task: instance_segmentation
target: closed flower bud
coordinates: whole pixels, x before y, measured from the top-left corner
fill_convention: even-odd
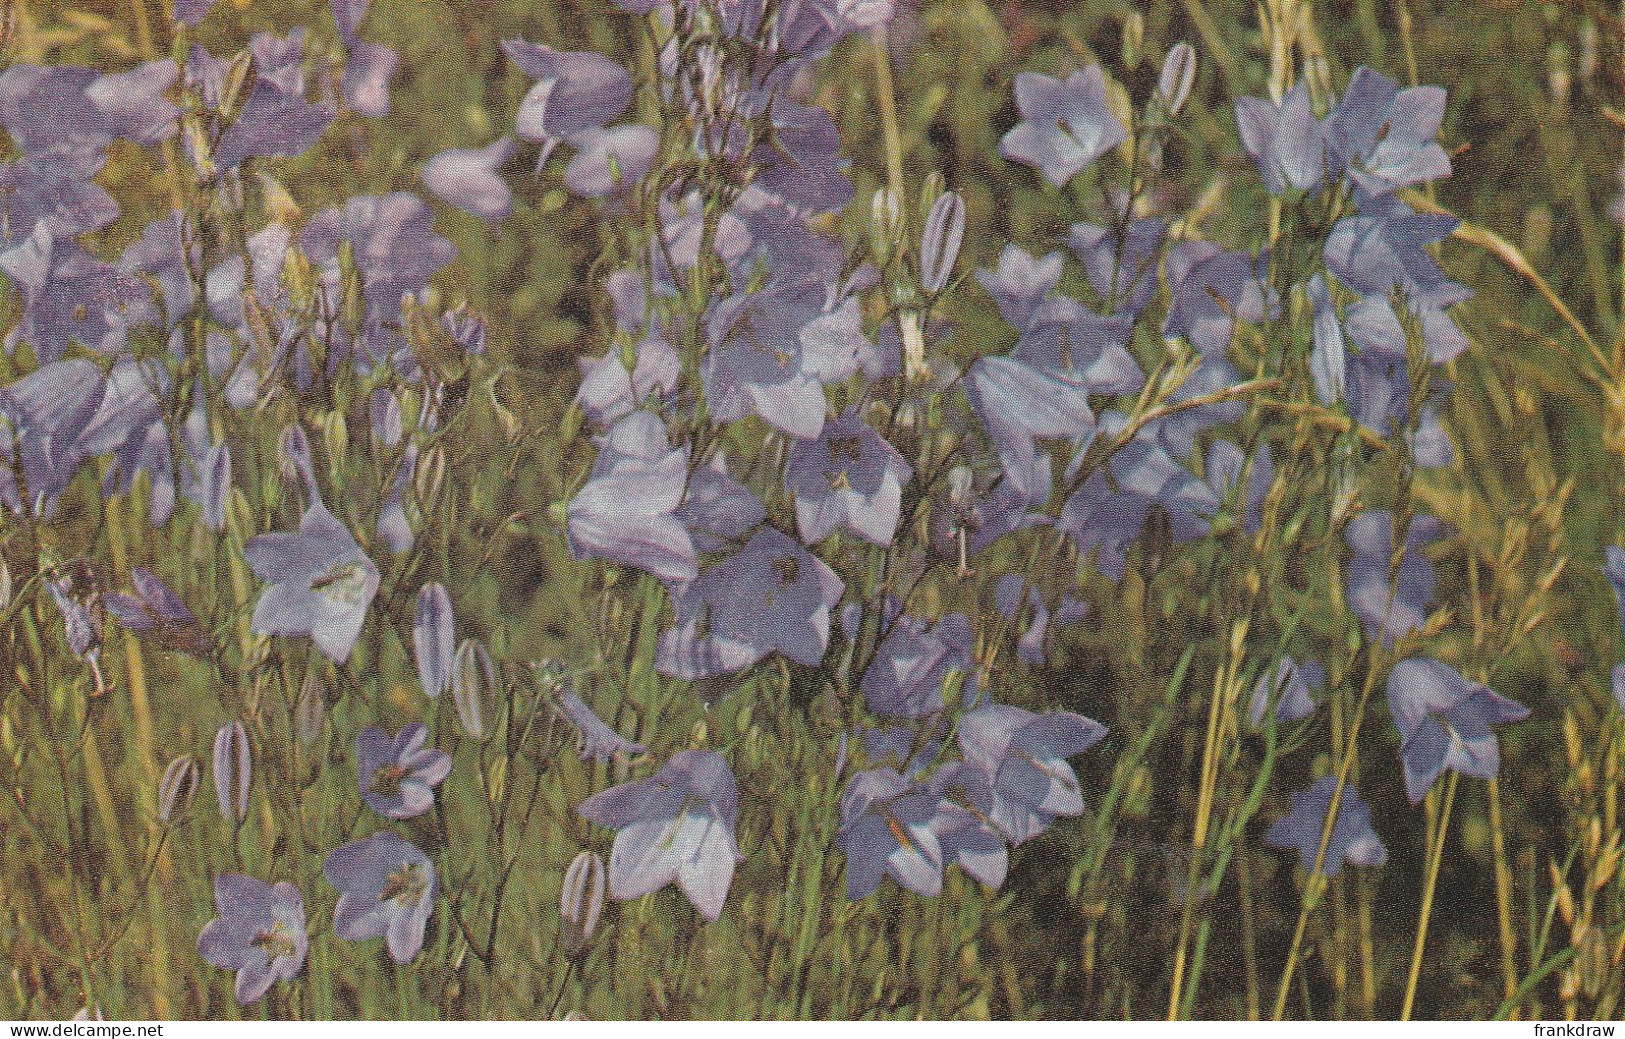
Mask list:
[[[300,693],[295,705],[293,715],[293,727],[296,737],[307,746],[315,743],[320,737],[324,726],[326,709],[325,694],[321,682],[313,672],[308,674],[301,685]]]
[[[445,464],[445,454],[441,445],[437,444],[424,453],[418,464],[415,479],[415,490],[417,499],[426,511],[437,497],[444,478]]]
[[[956,192],[945,192],[933,204],[926,221],[921,247],[921,283],[925,292],[933,295],[941,291],[948,281],[962,244],[965,228],[964,202]]]
[[[215,739],[213,755],[213,775],[219,807],[223,817],[238,824],[247,819],[252,771],[251,751],[246,730],[241,721],[233,721],[219,730]]]
[[[11,571],[3,558],[0,558],[0,611],[5,610],[11,604],[13,592],[13,583]]]
[[[584,850],[573,861],[565,874],[560,901],[560,913],[564,923],[564,939],[567,955],[574,956],[581,954],[591,943],[604,903],[606,880],[605,865],[600,855]]]
[[[330,467],[337,475],[348,453],[349,439],[347,422],[343,414],[336,412],[327,414],[323,427],[323,439]]]
[[[285,255],[282,272],[283,289],[290,304],[296,313],[309,315],[314,312],[315,298],[315,280],[309,260],[300,249],[291,246]]]
[[[166,768],[160,781],[159,790],[158,817],[163,824],[176,823],[188,813],[200,783],[200,767],[197,757],[184,755],[173,759]]]
[[[1125,18],[1122,35],[1122,61],[1127,68],[1132,69],[1138,67],[1144,52],[1145,20],[1143,14],[1134,10]]]
[[[1189,43],[1181,41],[1172,48],[1166,57],[1159,77],[1158,94],[1162,99],[1170,116],[1177,115],[1185,104],[1192,88],[1197,67],[1196,53]]]
[[[486,701],[499,688],[495,667],[484,645],[476,639],[465,639],[457,651],[451,681],[454,703],[459,718],[467,734],[477,741],[483,742],[490,736],[486,724]]]
[[[231,457],[228,444],[223,442],[213,446],[209,451],[206,462],[202,488],[202,517],[205,527],[217,533],[224,529],[226,518],[226,502],[231,490]]]
[[[883,265],[891,258],[901,240],[902,228],[902,215],[901,202],[895,193],[886,188],[881,188],[872,196],[870,230],[871,246],[879,263]]]
[[[379,388],[374,391],[370,400],[370,416],[373,435],[382,444],[392,447],[398,445],[403,435],[403,420],[401,403],[392,391],[386,388]]]
[[[278,467],[284,481],[289,484],[301,483],[312,498],[319,497],[315,481],[310,443],[302,425],[292,424],[283,429],[278,442]]]
[[[438,697],[451,683],[455,651],[455,621],[450,597],[443,585],[431,582],[421,589],[417,602],[413,636],[415,656],[420,681],[427,695],[432,698]]]

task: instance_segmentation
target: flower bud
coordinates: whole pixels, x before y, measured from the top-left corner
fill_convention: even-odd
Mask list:
[[[438,583],[430,583],[423,587],[418,596],[413,636],[415,657],[420,681],[429,698],[437,698],[451,683],[455,650],[455,620],[451,600],[444,586]]]
[[[329,465],[333,476],[338,476],[348,455],[349,439],[347,421],[342,413],[335,411],[326,415],[323,427],[323,439]]]
[[[871,245],[878,262],[882,265],[889,261],[901,240],[903,226],[901,200],[889,188],[881,188],[872,196],[870,228]]]
[[[310,443],[302,427],[297,424],[291,424],[282,431],[278,443],[278,466],[284,481],[291,484],[297,482],[303,484],[310,497],[315,500],[319,495],[315,479]]]
[[[158,793],[158,818],[164,824],[176,823],[187,814],[195,797],[200,781],[200,766],[197,758],[191,755],[183,755],[172,760],[166,768],[160,781]]]
[[[219,730],[215,739],[213,755],[213,775],[219,807],[223,818],[239,824],[247,818],[252,770],[251,752],[246,730],[241,721],[233,721]]]
[[[565,875],[560,898],[560,913],[564,923],[564,939],[567,955],[576,956],[584,952],[592,940],[603,907],[606,875],[603,860],[596,852],[582,851],[572,862]]]
[[[377,388],[370,397],[370,417],[373,436],[384,445],[392,447],[398,445],[403,435],[403,421],[401,404],[395,394],[387,388]]]
[[[11,572],[3,557],[0,557],[0,611],[4,610],[10,606],[13,594],[13,581]]]
[[[1196,51],[1187,42],[1181,41],[1170,50],[1164,61],[1159,79],[1158,92],[1163,101],[1170,116],[1177,115],[1185,105],[1193,85],[1197,67]]]
[[[210,447],[205,464],[202,485],[202,518],[204,526],[216,533],[224,531],[226,519],[226,502],[231,490],[231,457],[228,443],[222,442]]]
[[[306,675],[293,711],[293,727],[296,737],[307,746],[314,744],[320,737],[325,723],[326,705],[325,692],[316,674],[312,672]]]
[[[1125,67],[1131,70],[1138,67],[1144,52],[1145,21],[1143,14],[1138,11],[1133,11],[1125,18],[1122,34],[1122,47],[1121,56]]]
[[[948,281],[962,244],[965,228],[964,202],[956,192],[946,192],[939,197],[933,205],[927,218],[921,245],[921,284],[926,293],[933,295],[941,291]]]
[[[445,453],[441,444],[434,444],[422,457],[417,466],[414,488],[417,500],[426,511],[437,498],[444,478],[445,468]]]
[[[457,652],[453,668],[451,681],[454,703],[460,720],[469,737],[483,743],[489,736],[485,721],[485,702],[498,688],[498,679],[494,665],[484,645],[479,640],[470,638],[463,641]]]
[[[486,323],[484,317],[469,314],[465,304],[445,313],[442,317],[443,326],[455,345],[467,354],[484,354],[486,347]]]

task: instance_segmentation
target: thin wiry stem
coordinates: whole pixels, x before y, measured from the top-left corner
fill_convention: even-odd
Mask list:
[[[1437,837],[1431,850],[1405,995],[1400,1020],[1410,1021],[1424,953],[1428,927],[1453,804],[1459,783],[1460,773],[1452,770],[1447,781],[1437,828]]]

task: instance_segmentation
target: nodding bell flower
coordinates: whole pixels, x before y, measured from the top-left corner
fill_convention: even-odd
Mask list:
[[[568,955],[575,956],[585,951],[592,941],[604,904],[606,884],[606,872],[603,860],[596,852],[581,851],[566,871],[560,897],[560,914],[564,922],[564,943]]]
[[[239,824],[247,819],[252,775],[252,756],[246,729],[241,721],[234,721],[220,728],[215,738],[213,754],[213,778],[221,814],[227,821]]]
[[[1361,866],[1381,866],[1387,859],[1386,849],[1373,827],[1371,807],[1359,795],[1352,785],[1345,785],[1322,865],[1323,871],[1327,877],[1337,876],[1345,862]],[[1263,839],[1271,847],[1298,851],[1304,870],[1312,870],[1315,865],[1332,796],[1337,784],[1335,776],[1319,778],[1308,790],[1291,794],[1292,808],[1288,815],[1276,822]]]
[[[159,821],[167,825],[179,822],[189,811],[201,781],[201,771],[198,759],[191,755],[183,755],[173,759],[165,769],[159,785],[158,813]]]

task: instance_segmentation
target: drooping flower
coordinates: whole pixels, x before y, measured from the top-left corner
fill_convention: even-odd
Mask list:
[[[1171,299],[1163,330],[1165,336],[1184,336],[1201,354],[1223,356],[1230,346],[1237,322],[1257,324],[1276,312],[1279,297],[1268,282],[1269,256],[1226,251],[1209,242],[1187,241],[1169,248],[1166,264]]]
[[[1090,748],[1105,736],[1107,729],[1097,721],[1069,712],[1051,712],[1041,716],[1014,706],[990,704],[971,711],[960,719],[957,739],[967,762],[982,770],[990,786],[989,819],[1016,845],[1042,833],[1056,817],[1082,814],[1084,806],[1077,777],[1067,759]]]
[[[1061,81],[1035,73],[1021,73],[1015,80],[1015,98],[1022,120],[1001,139],[1000,150],[1005,157],[1036,169],[1057,188],[1064,185],[1091,163],[1126,140],[1128,134],[1110,110],[1106,100],[1104,76],[1099,66],[1092,66]]]
[[[828,648],[831,610],[844,593],[844,584],[829,566],[775,528],[761,528],[741,550],[708,566],[674,598],[677,627],[663,634],[656,658],[661,673],[693,681],[740,670],[776,651],[809,667],[818,665]]]
[[[413,366],[405,360],[409,352],[404,338],[390,327],[401,319],[403,297],[414,296],[427,288],[431,277],[456,258],[456,246],[433,230],[433,212],[421,198],[409,192],[399,191],[383,196],[352,196],[342,207],[324,210],[312,217],[300,235],[300,243],[312,262],[321,267],[323,279],[336,299],[341,291],[342,272],[339,258],[342,246],[348,242],[362,280],[366,312],[361,347],[372,362],[399,357],[403,371]]]
[[[869,897],[887,874],[905,888],[930,897],[940,893],[943,867],[942,847],[931,824],[943,799],[927,787],[914,784],[891,768],[881,768],[857,773],[848,784],[841,803],[841,827],[835,842],[847,858],[847,897],[854,901]]]
[[[103,74],[85,89],[85,95],[104,115],[110,134],[146,145],[156,145],[176,134],[180,109],[163,95],[177,81],[179,70],[173,59],[163,59],[142,64],[126,72]]]
[[[1344,332],[1324,276],[1316,273],[1307,284],[1307,293],[1314,312],[1313,343],[1309,364],[1317,399],[1324,405],[1331,406],[1343,398],[1347,368]]]
[[[351,109],[369,118],[385,118],[389,113],[390,105],[389,85],[399,65],[399,55],[393,48],[352,39],[348,44],[342,86],[345,101]]]
[[[567,505],[569,544],[578,556],[602,558],[641,569],[669,582],[686,582],[696,577],[696,549],[684,522],[676,516],[688,478],[686,450],[671,448],[664,421],[648,411],[635,411],[619,420],[605,436],[592,478]]]
[[[128,630],[155,636],[161,645],[204,658],[208,657],[212,648],[207,632],[184,601],[170,586],[144,567],[132,566],[130,574],[134,587],[134,594],[115,592],[106,594],[102,601],[107,610]]]
[[[1359,213],[1339,220],[1328,233],[1324,253],[1328,271],[1363,298],[1348,308],[1346,320],[1348,335],[1362,350],[1404,360],[1408,352],[1408,338],[1392,306],[1391,293],[1398,292],[1419,323],[1429,359],[1440,364],[1467,350],[1469,342],[1446,312],[1448,308],[1471,297],[1471,290],[1449,279],[1426,249],[1452,234],[1460,220],[1446,214],[1418,213],[1392,197],[1366,203]]]
[[[822,383],[843,379],[857,371],[859,354],[868,341],[861,329],[861,313],[855,299],[848,299],[828,310],[830,288],[815,280],[773,284],[761,291],[734,297],[715,307],[708,321],[708,336],[713,346],[705,370],[708,402],[715,420],[733,421],[753,412],[791,436],[808,440],[820,435],[828,409]]]
[[[198,940],[199,956],[213,965],[236,972],[235,997],[244,1006],[258,1001],[276,981],[290,981],[301,971],[308,949],[305,912],[302,897],[292,883],[282,882],[272,885],[242,874],[223,874],[215,878],[214,895],[217,914],[204,928]]]
[[[994,300],[1006,322],[1018,329],[1025,329],[1048,295],[1059,283],[1064,267],[1064,256],[1054,251],[1038,259],[1014,245],[1006,245],[1001,252],[998,267],[994,270],[978,270],[975,278]]]
[[[1527,719],[1530,709],[1466,678],[1441,661],[1426,657],[1413,657],[1397,663],[1389,676],[1388,693],[1390,709],[1404,742],[1401,750],[1408,796],[1413,804],[1421,801],[1441,773],[1448,768],[1467,775],[1490,780],[1499,772],[1499,745],[1491,725]]]
[[[1438,86],[1422,86],[1401,90],[1395,82],[1363,65],[1356,71],[1339,103],[1326,119],[1325,130],[1328,156],[1335,166],[1334,175],[1345,171],[1368,196],[1381,196],[1399,188],[1450,176],[1452,169],[1448,153],[1435,141],[1445,112],[1446,92]]]
[[[1336,876],[1346,862],[1354,865],[1375,867],[1385,864],[1388,852],[1372,826],[1371,808],[1351,785],[1346,784],[1341,795],[1338,814],[1322,862],[1323,872],[1327,877]],[[1298,851],[1304,870],[1311,871],[1315,866],[1332,797],[1337,784],[1336,776],[1318,778],[1306,791],[1291,793],[1292,808],[1288,815],[1275,822],[1263,839],[1271,847]]]
[[[675,514],[687,528],[696,548],[703,552],[721,551],[734,545],[766,517],[765,508],[755,494],[729,475],[726,456],[720,450],[708,463],[697,468],[690,477],[685,499]]]
[[[1385,510],[1360,515],[1350,522],[1344,536],[1353,553],[1347,569],[1347,597],[1350,609],[1357,615],[1368,638],[1381,637],[1384,645],[1424,627],[1429,606],[1433,603],[1436,575],[1432,562],[1422,550],[1444,534],[1444,524],[1434,517],[1416,516],[1410,524],[1395,586],[1390,588],[1389,571],[1393,548],[1393,515]]]
[[[932,625],[908,615],[897,616],[860,683],[870,710],[876,714],[912,718],[928,717],[945,709],[944,684],[953,671],[969,674],[972,664],[973,635],[969,619],[963,614],[954,612]]]
[[[584,131],[572,140],[578,151],[566,168],[563,179],[565,185],[571,192],[584,197],[603,197],[617,194],[638,184],[649,173],[659,149],[659,135],[650,127],[634,124]]]
[[[362,941],[385,936],[388,950],[395,963],[408,964],[421,951],[427,922],[433,911],[437,887],[435,871],[427,855],[392,832],[384,831],[334,850],[324,862],[323,873],[340,894],[334,913],[334,932],[347,941]]]
[[[1168,225],[1161,217],[1146,217],[1130,222],[1121,237],[1114,229],[1087,223],[1073,224],[1067,240],[1070,248],[1083,264],[1091,286],[1104,302],[1107,313],[1114,313],[1120,310],[1137,313],[1148,304],[1157,287],[1157,258],[1167,235]]]
[[[1235,102],[1236,120],[1243,145],[1257,166],[1270,194],[1279,195],[1289,188],[1308,192],[1321,183],[1325,161],[1324,132],[1311,107],[1307,80],[1301,80],[1278,102],[1256,97],[1240,97]]]
[[[1232,504],[1240,514],[1241,528],[1250,534],[1257,534],[1262,524],[1262,504],[1274,480],[1274,467],[1271,449],[1267,443],[1259,446],[1252,459],[1250,469],[1243,450],[1229,439],[1213,441],[1206,458],[1206,481],[1219,501]],[[1239,493],[1244,471],[1247,475],[1245,494]],[[1232,497],[1239,499],[1231,503]]]
[[[337,115],[336,105],[329,99],[307,102],[303,68],[304,30],[296,27],[286,38],[269,33],[258,33],[250,39],[256,78],[234,122],[223,131],[212,157],[221,168],[232,169],[253,157],[295,157],[303,154],[322,137]]]
[[[516,147],[512,138],[504,137],[484,148],[444,150],[429,159],[422,170],[422,179],[431,192],[459,209],[488,221],[504,219],[512,210],[512,192],[497,170],[513,157]]]
[[[27,509],[47,517],[54,512],[56,501],[77,473],[85,458],[80,438],[97,413],[105,391],[105,383],[97,367],[84,359],[49,363],[0,390],[0,416],[8,428],[0,428],[0,482],[0,501],[17,513]]]
[[[433,807],[434,791],[450,773],[453,758],[445,752],[425,746],[428,734],[425,724],[417,723],[406,727],[393,736],[379,727],[366,727],[357,737],[358,776],[362,800],[370,808],[387,818],[406,819],[423,815]]]
[[[617,830],[609,864],[610,893],[618,901],[639,897],[676,882],[699,913],[714,921],[720,916],[740,856],[734,831],[737,820],[737,786],[730,768],[718,754],[705,751],[680,751],[653,777],[610,788],[580,804],[577,812],[586,820]]]
[[[525,74],[538,81],[522,101],[515,120],[518,135],[531,141],[567,140],[587,131],[608,125],[623,113],[633,97],[633,79],[623,67],[597,52],[564,52],[516,38],[502,42],[503,50]]]
[[[1047,498],[1051,480],[1049,457],[1037,454],[1037,439],[1059,439],[1085,444],[1094,434],[1095,418],[1088,405],[1088,390],[1085,386],[1055,377],[1010,357],[981,357],[970,367],[965,378],[966,392],[999,457],[1007,479],[1015,489],[1030,501],[1041,502]]]
[[[1274,716],[1279,722],[1286,723],[1301,720],[1314,712],[1315,706],[1309,690],[1320,688],[1325,678],[1323,667],[1316,661],[1299,662],[1290,657],[1282,657],[1275,668],[1260,675],[1253,691],[1249,706],[1249,716],[1253,726],[1261,727],[1272,702],[1275,706]]]
[[[902,487],[911,479],[912,468],[890,443],[868,425],[854,408],[825,424],[817,440],[798,440],[792,445],[785,471],[785,486],[796,495],[796,512],[801,539],[815,545],[843,527],[880,546],[891,544],[900,515]]]
[[[613,729],[570,689],[560,691],[560,708],[580,734],[579,749],[581,761],[594,760],[607,761],[617,756],[629,758],[645,753],[647,748],[643,745],[626,739]]]
[[[100,611],[95,609],[95,594],[99,589],[99,578],[86,560],[75,560],[45,579],[45,584],[63,620],[64,637],[69,649],[75,656],[94,662],[99,655],[102,644],[103,625]]]
[[[325,656],[342,665],[354,647],[369,607],[379,587],[380,575],[375,565],[362,552],[348,529],[335,518],[320,500],[311,501],[297,533],[276,532],[255,536],[245,545],[245,557],[256,576],[269,584],[258,600],[252,622],[254,631],[265,635],[310,636]]]

